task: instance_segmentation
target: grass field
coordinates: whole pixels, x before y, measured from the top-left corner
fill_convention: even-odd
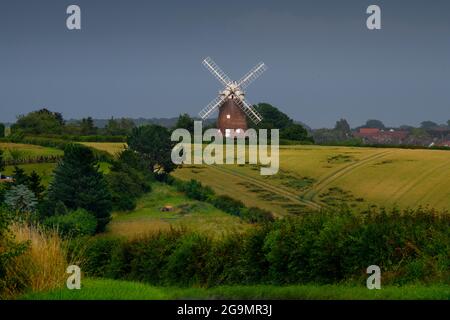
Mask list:
[[[57,164],[55,163],[39,163],[37,164],[29,164],[19,165],[16,167],[22,168],[25,172],[25,173],[29,174],[33,171],[34,171],[39,174],[42,180],[42,184],[46,186],[48,186],[49,183],[52,177],[53,170],[56,168]],[[7,175],[12,175],[12,174],[14,170],[14,166],[7,166],[5,169],[4,174]]]
[[[318,299],[331,300],[345,300],[360,299],[364,300],[399,299],[403,300],[414,299],[437,299],[446,300],[450,299],[450,287],[442,285],[437,285],[428,287],[422,286],[386,287],[379,290],[369,290],[364,287],[337,285],[318,286],[312,285],[280,286],[263,285],[251,286],[231,286],[215,287],[207,289],[203,288],[188,288],[156,287],[140,283],[114,280],[104,280],[84,279],[81,290],[70,290],[63,288],[47,292],[25,294],[19,299],[32,300],[156,300],[179,299],[291,299],[314,300]]]
[[[154,183],[152,187],[152,192],[142,197],[139,201],[136,209],[129,213],[114,213],[112,221],[108,226],[107,233],[112,234],[130,237],[139,236],[146,233],[156,232],[160,230],[166,230],[172,227],[180,227],[216,236],[229,232],[236,231],[243,231],[251,226],[238,218],[225,213],[206,203],[189,199],[181,193],[176,191],[173,187],[159,183]],[[160,210],[165,206],[171,206],[174,211],[164,212]]]

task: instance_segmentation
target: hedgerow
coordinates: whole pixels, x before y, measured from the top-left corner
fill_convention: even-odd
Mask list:
[[[232,284],[289,284],[322,283],[326,284],[346,282],[362,283],[367,279],[366,268],[372,264],[381,267],[383,284],[430,283],[450,283],[450,214],[426,208],[405,211],[376,209],[357,213],[345,210],[316,212],[298,217],[280,219],[273,223],[257,227],[244,234],[230,234],[218,239],[211,239],[203,235],[176,230],[156,234],[132,241],[100,238],[89,241],[83,259],[88,267],[84,269],[88,276],[98,276],[140,281],[156,284],[210,286]]]

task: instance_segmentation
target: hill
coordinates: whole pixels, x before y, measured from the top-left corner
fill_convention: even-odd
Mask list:
[[[219,193],[226,194],[241,200],[248,205],[256,205],[273,211],[280,214],[297,213],[324,206],[338,206],[344,203],[352,207],[362,208],[374,205],[387,207],[398,206],[402,208],[428,205],[440,209],[450,209],[450,155],[449,151],[339,147],[308,146],[285,146],[280,148],[280,172],[273,176],[259,176],[259,167],[246,165],[200,166],[185,166],[177,170],[174,175],[182,179],[196,179],[212,187]]]

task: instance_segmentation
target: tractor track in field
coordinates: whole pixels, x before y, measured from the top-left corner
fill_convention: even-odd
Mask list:
[[[416,176],[416,178],[411,181],[404,186],[400,187],[401,191],[393,193],[393,196],[396,196],[394,201],[398,201],[401,199],[417,186],[421,183],[421,181],[425,179],[427,176],[432,174],[450,165],[450,160],[443,164],[424,171],[420,174]]]
[[[308,201],[312,201],[315,203],[313,199],[319,194],[333,182],[342,177],[353,170],[362,166],[374,160],[377,160],[386,156],[394,152],[395,151],[389,150],[387,151],[379,152],[343,167],[335,171],[328,175],[324,178],[319,181],[312,189],[305,193],[304,198]]]
[[[277,194],[286,198],[296,203],[308,206],[308,207],[316,209],[320,209],[321,205],[312,201],[303,199],[298,195],[282,187],[277,186],[261,181],[257,179],[241,173],[239,173],[231,169],[228,169],[221,167],[209,165],[209,167],[221,172],[241,178],[258,186],[270,192]]]

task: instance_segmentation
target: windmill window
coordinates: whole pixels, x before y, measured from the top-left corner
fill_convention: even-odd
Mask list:
[[[226,118],[227,116],[227,119],[229,119],[231,118],[230,114],[227,114]]]

